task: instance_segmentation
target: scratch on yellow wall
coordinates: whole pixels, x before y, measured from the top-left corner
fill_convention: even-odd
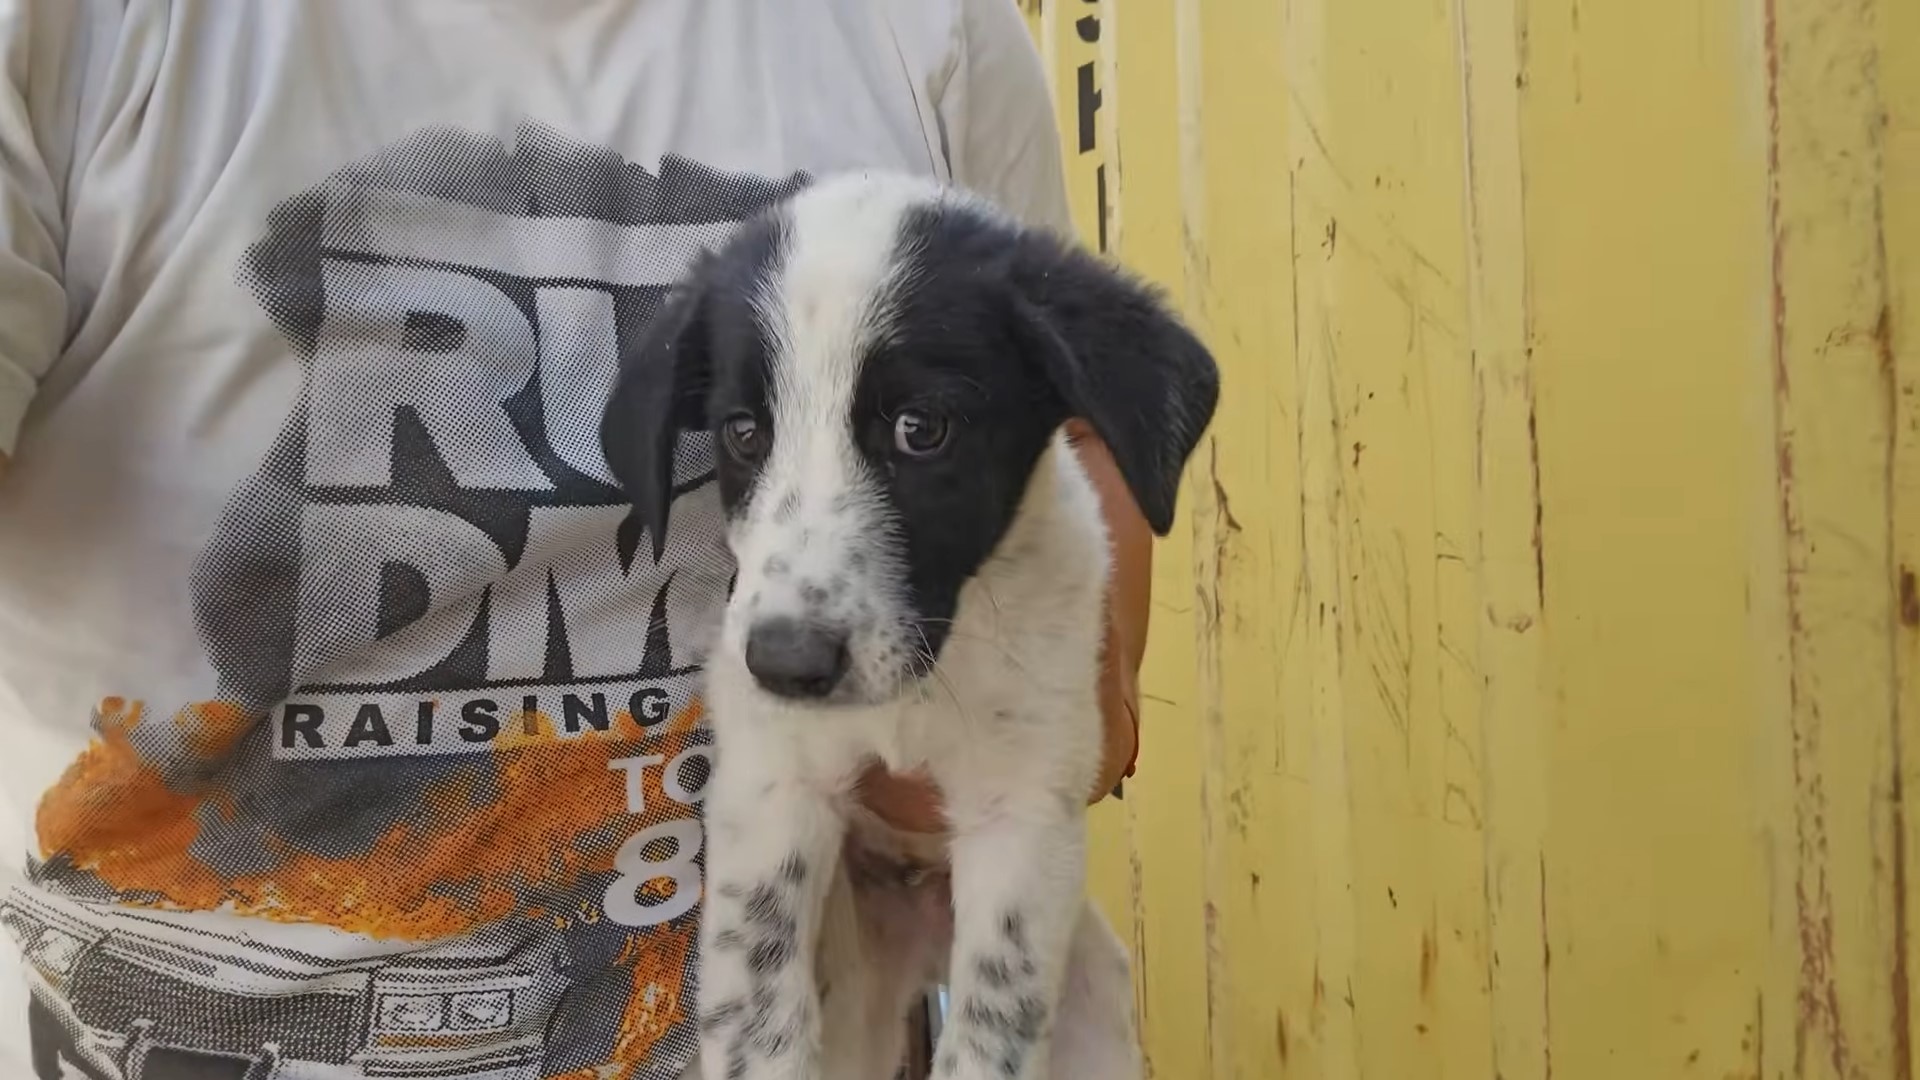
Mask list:
[[[1158,549],[1141,771],[1124,802],[1096,810],[1090,880],[1136,954],[1137,999],[1154,1074],[1163,1078],[1805,1078],[1913,1080],[1920,827],[1911,808],[1920,774],[1920,419],[1920,5],[1907,0],[1127,0],[1021,0],[1048,56],[1081,233],[1167,287],[1217,351],[1227,387],[1219,417],[1191,467],[1176,535]]]

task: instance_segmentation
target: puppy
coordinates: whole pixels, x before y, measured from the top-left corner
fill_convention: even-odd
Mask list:
[[[934,1064],[942,1080],[1122,1079],[1138,1073],[1123,953],[1083,896],[1084,812],[1103,746],[1096,697],[1109,547],[1095,491],[1060,432],[1068,417],[1085,417],[1104,440],[1151,527],[1170,529],[1181,471],[1215,409],[1215,362],[1152,292],[1059,238],[1020,228],[982,202],[914,178],[863,174],[823,181],[741,228],[722,249],[698,262],[622,366],[601,433],[611,467],[660,553],[668,522],[677,441],[687,431],[710,434],[737,578],[705,670],[717,761],[706,805],[708,898],[701,935],[701,1054],[708,1080],[886,1080],[900,1061],[903,1020],[914,994],[945,969],[952,1000]],[[875,760],[898,772],[924,770],[942,789],[950,832],[933,840],[895,835],[856,807],[855,778]],[[950,865],[951,910],[911,880],[886,868],[927,859]]]

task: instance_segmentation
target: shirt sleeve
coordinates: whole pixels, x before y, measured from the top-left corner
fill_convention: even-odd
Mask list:
[[[958,0],[955,52],[951,73],[936,102],[954,182],[990,199],[1028,225],[1052,229],[1067,237],[1074,233],[1066,190],[1063,154],[1048,89],[1044,63],[1014,0]]]
[[[0,457],[12,454],[24,415],[43,377],[60,352],[70,314],[62,278],[67,180],[75,159],[77,130],[86,85],[95,69],[102,36],[117,27],[119,2],[95,0],[0,0]]]

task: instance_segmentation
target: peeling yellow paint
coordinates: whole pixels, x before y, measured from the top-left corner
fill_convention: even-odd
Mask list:
[[[1052,0],[1024,5],[1049,60],[1082,234],[1167,287],[1219,353],[1227,392],[1190,473],[1179,528],[1158,550],[1140,775],[1094,818],[1092,888],[1136,950],[1137,995],[1154,1076],[1172,1078],[1914,1080],[1920,849],[1920,403],[1920,3],[1896,0]]]

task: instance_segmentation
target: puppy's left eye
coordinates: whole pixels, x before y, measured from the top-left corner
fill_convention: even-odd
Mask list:
[[[951,425],[946,417],[918,410],[905,410],[896,418],[894,428],[895,447],[901,453],[911,457],[927,457],[937,453],[947,444]]]
[[[764,454],[765,448],[758,420],[749,413],[740,412],[728,416],[721,426],[721,439],[728,453],[740,462],[753,463]]]

